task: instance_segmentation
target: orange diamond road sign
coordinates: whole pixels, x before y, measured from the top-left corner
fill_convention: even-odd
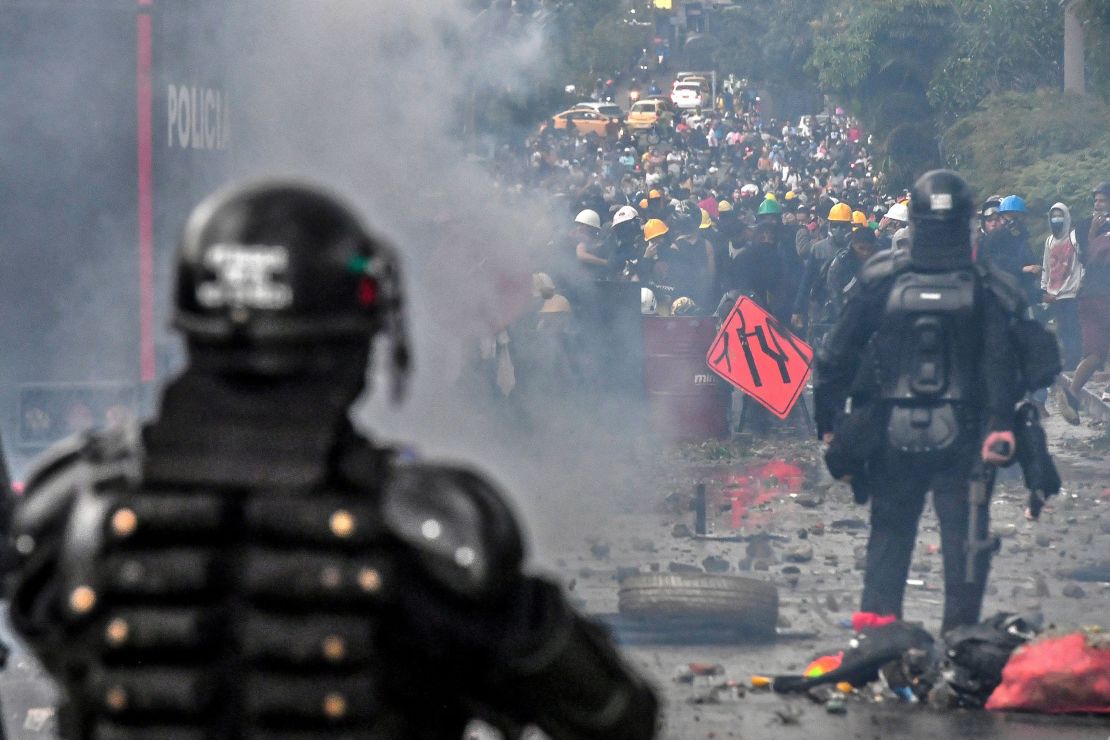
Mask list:
[[[728,314],[706,357],[707,365],[720,376],[752,397],[781,419],[787,417],[805,388],[813,360],[813,349],[749,297],[742,296]]]

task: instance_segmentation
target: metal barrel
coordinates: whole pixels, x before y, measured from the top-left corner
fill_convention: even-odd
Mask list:
[[[707,367],[705,356],[716,335],[717,327],[712,317],[667,317],[645,316],[643,320],[644,352],[644,377],[653,428],[659,436],[678,441],[692,441],[726,437],[728,433],[727,413],[728,399],[728,385]]]

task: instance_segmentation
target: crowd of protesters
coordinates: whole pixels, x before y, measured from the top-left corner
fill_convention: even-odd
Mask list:
[[[554,200],[565,229],[550,242],[535,264],[538,316],[527,320],[562,336],[593,332],[586,318],[595,320],[607,310],[596,305],[596,285],[638,284],[642,311],[659,315],[719,315],[745,294],[818,346],[851,294],[865,261],[881,249],[905,249],[909,242],[907,192],[891,192],[871,155],[871,139],[856,120],[837,107],[831,114],[803,116],[797,123],[764,117],[754,91],[730,76],[711,110],[664,111],[649,129],[624,128],[612,137],[546,125],[520,148],[506,147],[492,162],[502,183],[545,191]],[[976,258],[992,261],[1024,285],[1031,305],[1047,307],[1063,347],[1067,370],[1079,369],[1071,386],[1061,384],[1057,395],[1066,418],[1077,423],[1078,394],[1084,383],[1104,364],[1110,342],[1110,246],[1110,183],[1096,187],[1094,219],[1072,225],[1068,205],[1057,202],[1046,216],[1052,228],[1040,259],[1033,248],[1024,200],[1017,195],[988,197],[980,213]],[[557,366],[565,384],[589,375],[589,359],[580,342],[553,360],[549,344],[542,367]],[[555,320],[560,313],[576,317]]]

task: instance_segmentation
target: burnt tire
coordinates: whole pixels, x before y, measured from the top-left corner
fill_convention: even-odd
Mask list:
[[[619,612],[623,615],[639,618],[660,618],[671,620],[685,618],[724,620],[757,634],[773,634],[778,620],[778,592],[773,584],[743,577],[700,574],[655,573],[632,576],[622,581],[618,595]]]

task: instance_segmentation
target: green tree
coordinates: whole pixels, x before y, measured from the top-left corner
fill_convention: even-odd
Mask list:
[[[1016,170],[1032,165],[1049,156],[1074,152],[1095,146],[1107,133],[1105,122],[1110,109],[1097,98],[1060,91],[1043,90],[1027,94],[1008,92],[986,98],[975,112],[962,118],[945,133],[945,156],[952,167],[971,173],[978,186],[993,187],[1000,185]]]
[[[649,26],[635,23],[618,0],[593,0],[589,3],[578,3],[566,11],[569,32],[566,46],[562,53],[562,65],[567,82],[591,88],[597,78],[609,78],[619,71],[624,71],[651,42]]]
[[[1107,52],[1107,41],[1110,37],[1110,3],[1105,0],[1082,0],[1075,9],[1084,27],[1086,58],[1086,65],[1089,73],[1087,83],[1089,91],[1101,96],[1103,100],[1110,102],[1110,56]]]
[[[927,96],[928,87],[938,63],[945,56],[955,13],[951,0],[886,0],[879,2],[853,0],[833,6],[816,24],[814,48],[807,65],[817,73],[821,88],[846,104],[876,135],[882,143],[891,184],[898,186],[909,184],[918,173],[937,164],[939,159],[936,143],[935,113]]]
[[[955,22],[951,29],[951,51],[942,61],[928,85],[928,99],[938,114],[942,125],[951,124],[958,117],[973,110],[986,96],[1007,91],[1029,92],[1041,87],[1062,87],[1063,15],[1058,0],[954,0]]]
[[[710,32],[720,43],[715,60],[721,73],[733,73],[765,82],[787,84],[799,82],[816,82],[816,74],[806,66],[812,52],[814,21],[824,15],[830,0],[750,0],[742,4],[729,7],[719,13],[710,27]]]
[[[979,193],[1016,193],[1025,198],[1031,216],[1030,225],[1034,232],[1044,232],[1047,225],[1042,217],[1054,202],[1062,201],[1072,208],[1076,217],[1089,213],[1091,186],[1107,178],[1110,167],[1110,135],[1105,126],[1110,107],[1094,96],[1051,90],[1041,90],[1033,93],[1004,93],[986,98],[975,112],[962,118],[946,132],[944,139],[949,165],[961,171]]]

